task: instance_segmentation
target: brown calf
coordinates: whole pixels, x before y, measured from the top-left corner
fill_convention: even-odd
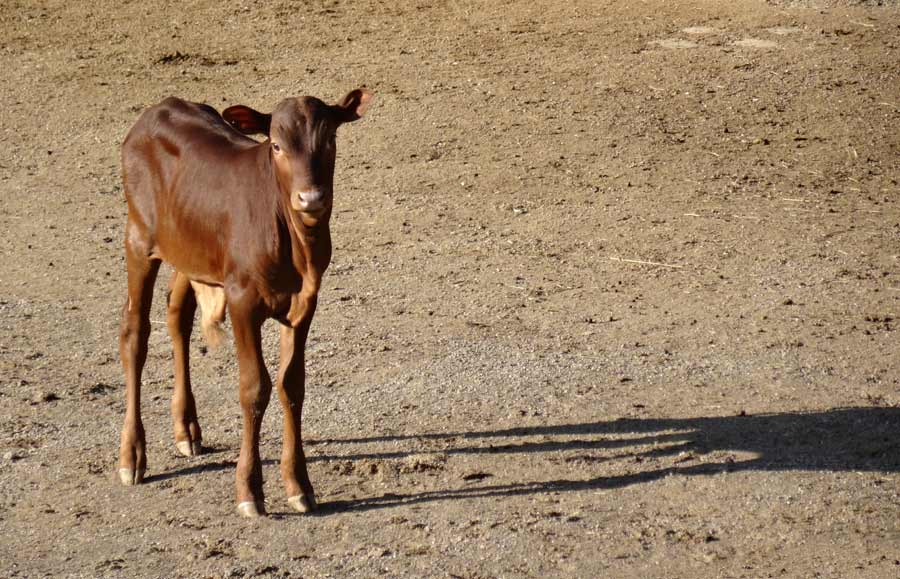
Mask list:
[[[336,128],[361,117],[373,96],[367,89],[356,89],[334,106],[313,97],[283,99],[270,116],[240,105],[225,110],[222,116],[209,106],[169,98],[144,112],[126,137],[122,153],[124,190],[128,205],[125,247],[129,294],[124,308],[119,347],[125,374],[127,409],[121,438],[119,476],[126,485],[141,483],[146,469],[145,437],[140,414],[140,383],[147,352],[152,291],[161,260],[174,266],[168,301],[168,325],[174,347],[175,379],[172,409],[176,446],[183,455],[199,454],[201,434],[189,377],[188,344],[198,300],[203,311],[203,332],[211,337],[227,311],[231,318],[239,367],[239,390],[244,422],[236,479],[238,511],[245,516],[264,514],[262,474],[258,444],[262,419],[272,388],[261,350],[261,325],[269,317],[281,322],[280,365],[276,381],[285,416],[281,470],[290,506],[303,513],[317,507],[302,447],[301,422],[305,375],[304,350],[322,276],[329,264],[332,250],[329,223],[332,207]],[[244,134],[263,134],[269,138],[261,143]]]

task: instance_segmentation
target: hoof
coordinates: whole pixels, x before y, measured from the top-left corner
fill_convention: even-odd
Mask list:
[[[295,510],[302,513],[306,513],[314,511],[318,508],[314,498],[310,499],[303,495],[296,495],[298,496],[289,497],[288,500],[289,505]]]
[[[145,470],[135,470],[127,468],[120,468],[118,472],[120,481],[125,485],[129,486],[139,484],[143,481]]]
[[[266,514],[264,508],[261,509],[257,503],[253,501],[245,501],[237,504],[237,510],[240,515],[245,517],[252,518],[261,516]]]
[[[175,443],[176,447],[178,451],[181,455],[189,457],[193,456],[197,456],[201,454],[201,444],[199,441],[195,442],[187,441],[180,441]]]

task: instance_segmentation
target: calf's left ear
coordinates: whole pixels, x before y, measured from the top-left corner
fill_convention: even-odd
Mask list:
[[[359,88],[348,93],[335,108],[337,109],[341,122],[351,122],[361,118],[371,102],[374,98],[374,94],[369,90],[365,88]]]
[[[229,124],[240,132],[247,135],[258,134],[268,136],[270,129],[271,119],[271,115],[262,113],[244,105],[235,105],[224,110],[222,116]]]

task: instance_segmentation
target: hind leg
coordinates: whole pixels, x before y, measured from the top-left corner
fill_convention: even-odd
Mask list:
[[[148,248],[143,244],[133,225],[129,222],[126,232],[125,248],[128,283],[128,295],[123,311],[120,335],[120,354],[125,376],[126,398],[126,413],[121,435],[119,473],[120,481],[127,485],[142,483],[146,467],[146,445],[140,407],[141,376],[147,354],[147,345],[150,332],[149,316],[152,300],[153,288],[160,264],[159,260],[150,258]]]
[[[197,303],[189,278],[175,270],[170,280],[167,309],[167,323],[173,346],[174,356],[174,390],[171,405],[176,449],[184,456],[194,456],[201,453],[201,431],[198,420],[195,402],[191,388],[189,362],[189,345]]]

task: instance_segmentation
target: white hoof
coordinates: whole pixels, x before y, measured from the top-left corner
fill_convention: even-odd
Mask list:
[[[120,481],[125,485],[129,486],[139,484],[143,481],[145,470],[135,470],[127,468],[120,468],[118,472]]]
[[[238,504],[237,507],[238,512],[241,516],[248,517],[257,517],[261,515],[256,503],[253,501],[245,501]]]
[[[189,457],[194,456],[198,456],[201,452],[201,446],[200,442],[180,441],[175,443],[176,447],[178,451],[181,455]]]
[[[287,501],[290,506],[295,510],[302,513],[307,513],[316,510],[317,506],[314,499],[310,501],[303,495],[296,495],[298,496],[289,497]]]

